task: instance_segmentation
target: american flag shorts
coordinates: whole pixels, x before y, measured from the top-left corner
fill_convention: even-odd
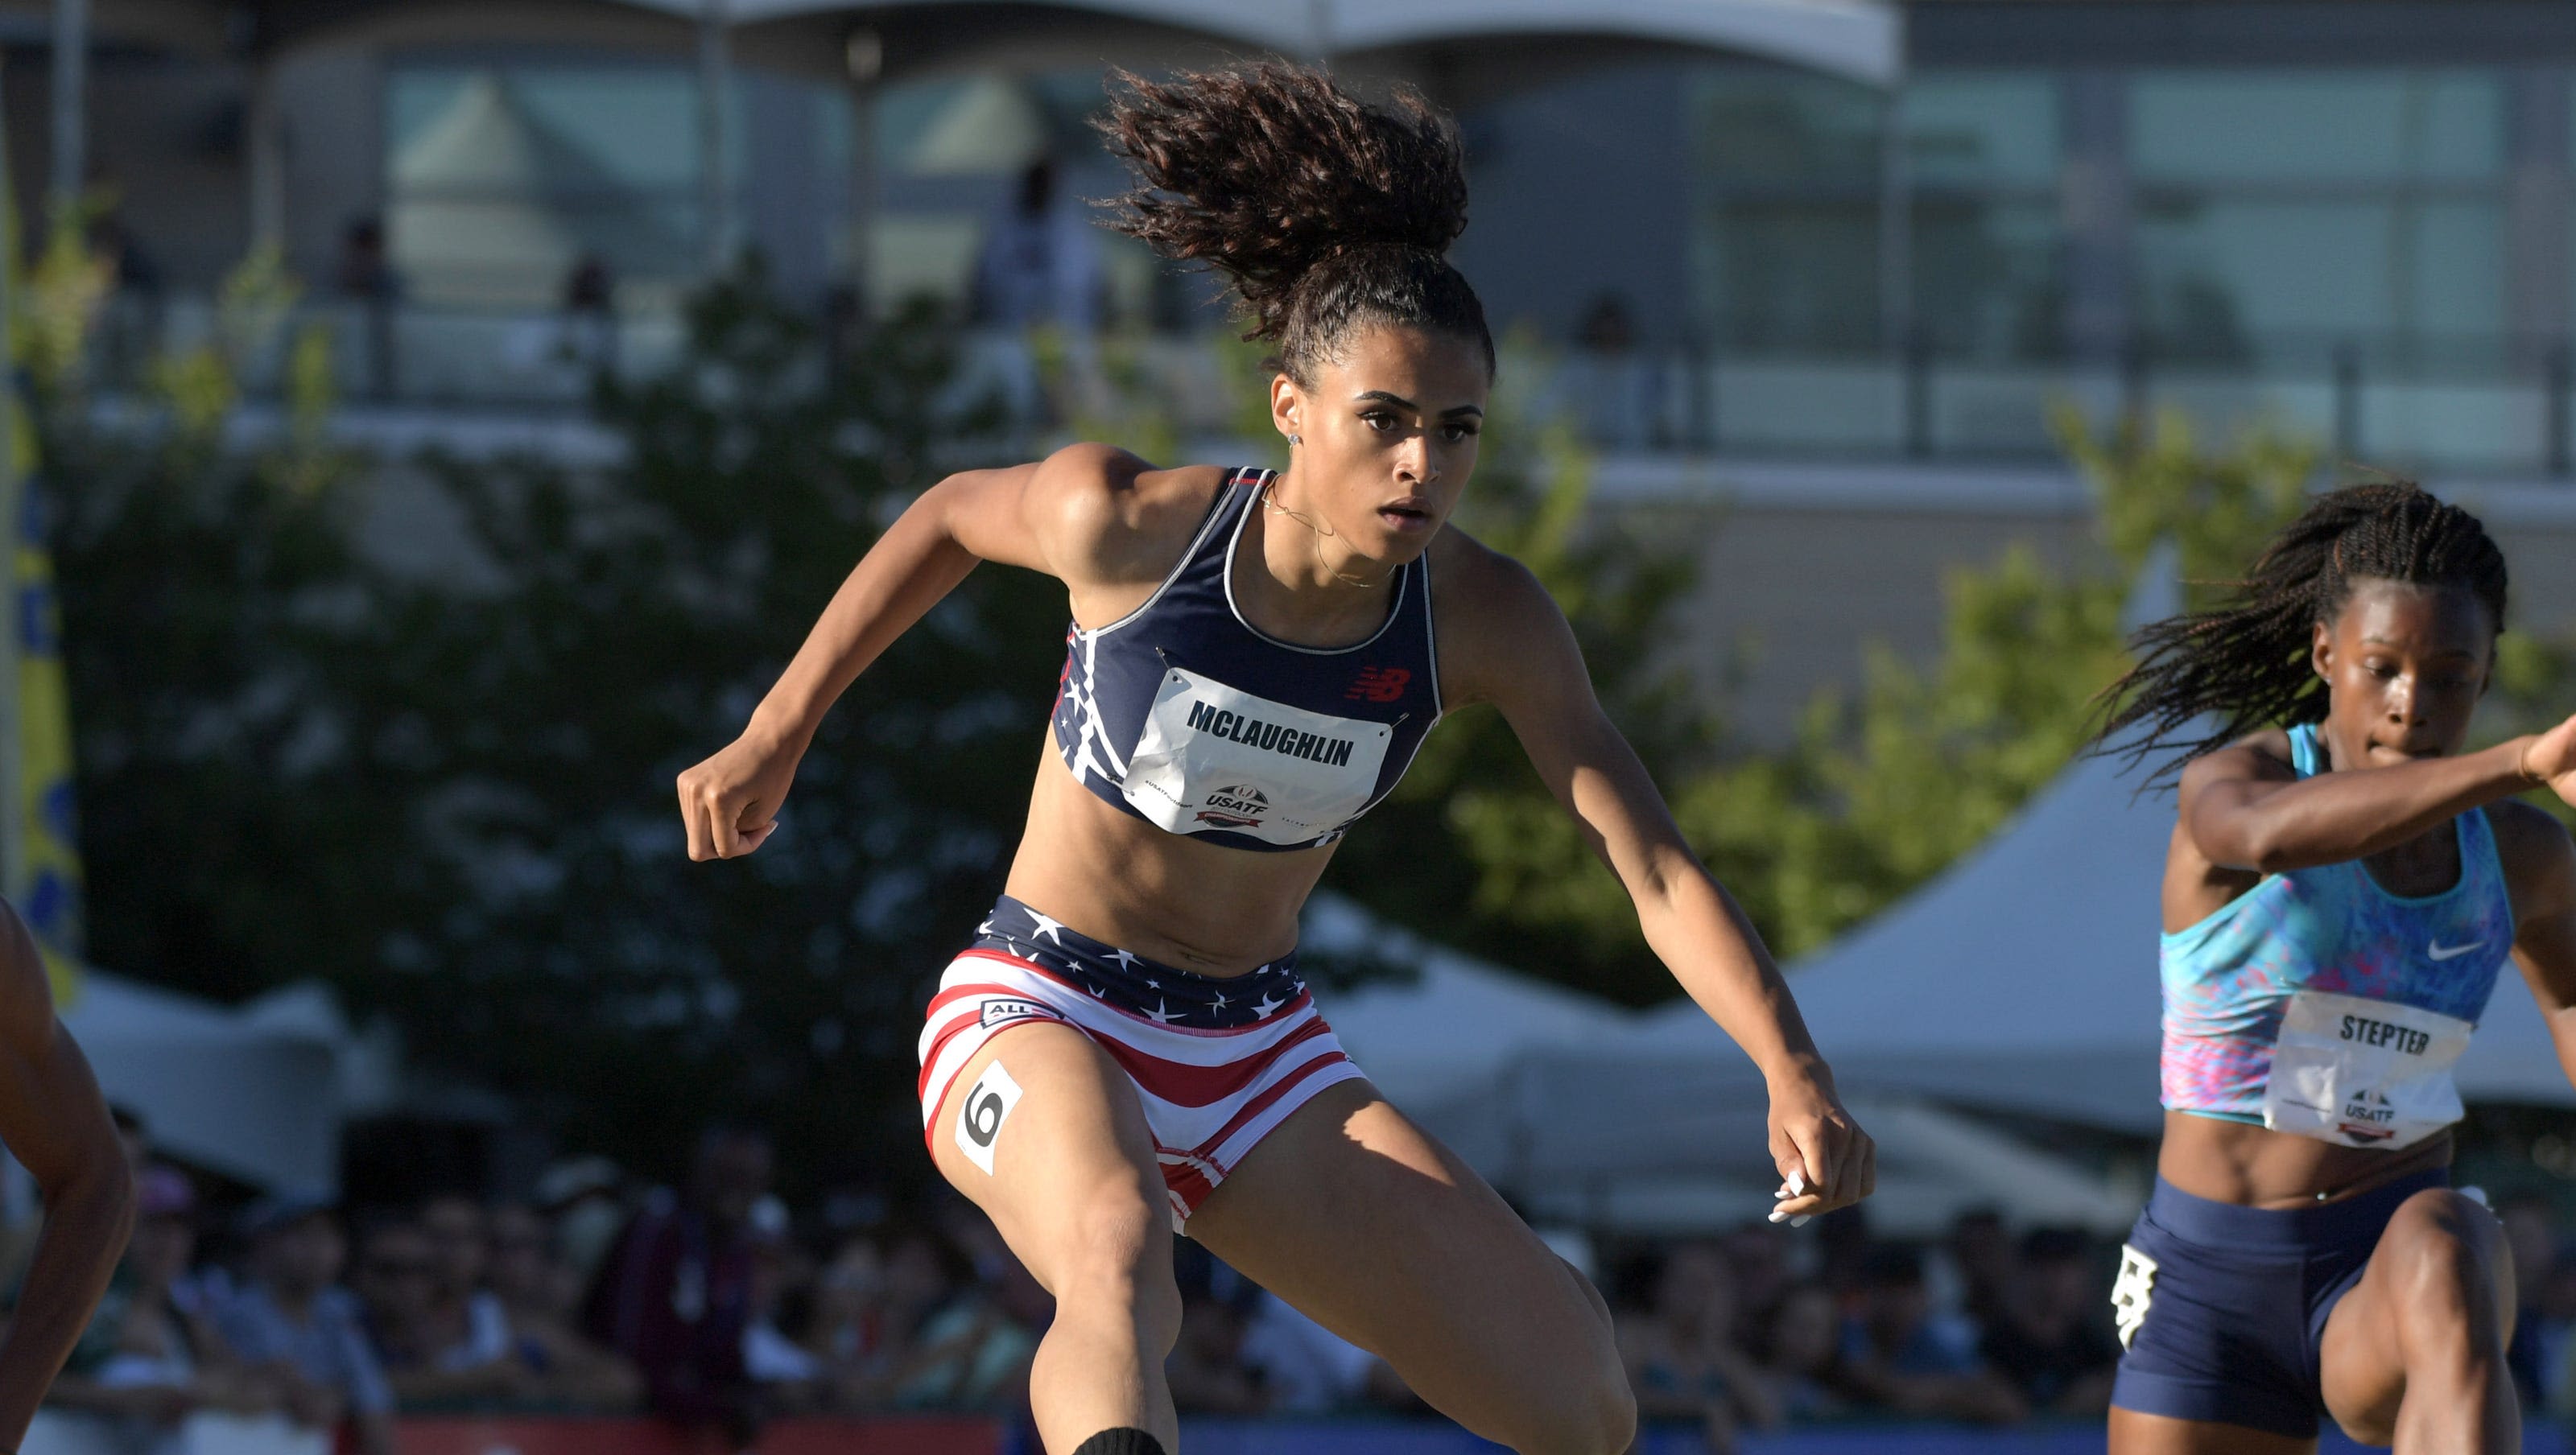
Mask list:
[[[919,1093],[929,1146],[959,1072],[993,1037],[1019,1025],[1061,1023],[1086,1034],[1121,1066],[1136,1090],[1156,1145],[1176,1231],[1251,1149],[1323,1088],[1362,1076],[1321,1016],[1291,956],[1237,977],[1221,978],[1175,969],[1090,939],[1006,895],[943,976],[919,1040]]]

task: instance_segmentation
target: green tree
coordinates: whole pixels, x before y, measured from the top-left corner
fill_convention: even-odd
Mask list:
[[[672,784],[678,771],[732,739],[850,567],[914,493],[934,480],[941,442],[990,434],[983,421],[945,401],[953,371],[942,329],[926,314],[884,328],[850,369],[826,371],[813,332],[749,269],[691,302],[685,363],[635,386],[603,382],[596,414],[622,441],[618,464],[584,475],[544,461],[438,462],[438,474],[466,523],[478,582],[388,581],[375,609],[380,649],[357,693],[395,703],[417,798],[415,852],[467,886],[441,913],[389,929],[365,1002],[395,1011],[425,1058],[526,1098],[578,1143],[638,1157],[669,1149],[673,1132],[718,1111],[760,1117],[808,1170],[853,1153],[880,1154],[918,1135],[911,1094],[913,1043],[928,987],[989,904],[1024,808],[1028,764],[1048,714],[1061,640],[1062,600],[1028,575],[986,568],[870,670],[817,736],[771,849],[741,862],[688,862]]]

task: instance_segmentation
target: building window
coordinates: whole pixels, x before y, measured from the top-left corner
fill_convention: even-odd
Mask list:
[[[2217,363],[2314,363],[2333,356],[2399,360],[2487,358],[2501,351],[2506,322],[2506,166],[2503,86],[2495,75],[2461,71],[2284,72],[2140,72],[2130,84],[2132,165],[2137,196],[2137,317],[2151,351],[2161,357]]]
[[[595,262],[615,278],[622,299],[667,294],[698,275],[705,251],[696,76],[682,65],[541,62],[425,63],[403,63],[388,77],[387,232],[393,264],[407,298],[438,305],[508,308],[554,305],[584,263]],[[744,135],[737,88],[729,134],[736,150],[729,173],[740,184]]]
[[[1885,350],[1882,286],[1889,253],[1884,237],[1886,96],[1827,78],[1712,66],[1695,78],[1688,111],[1695,175],[1702,192],[1691,249],[1694,301],[1704,331],[1722,350],[1785,354],[1854,354]],[[2060,350],[2062,230],[2057,199],[2061,154],[2056,77],[2045,73],[1935,73],[1912,80],[1899,101],[1911,200],[1909,277],[1921,340],[1943,355],[1986,359],[2052,357]]]
[[[1694,311],[1703,334],[1721,350],[1769,353],[1844,353],[1879,346],[1883,96],[1870,88],[1805,74],[1732,65],[1700,69],[1687,86],[1685,112],[1694,180],[1699,193],[1689,257]]]
[[[2060,105],[2056,77],[2043,73],[1933,73],[1915,78],[1902,98],[1907,170],[1913,193],[1911,278],[1914,314],[1926,345],[1942,356],[1986,361],[2056,359],[2063,347],[2063,231],[2058,197],[2062,164]]]

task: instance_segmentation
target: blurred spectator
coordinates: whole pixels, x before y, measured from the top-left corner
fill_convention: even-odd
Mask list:
[[[1780,1300],[1799,1282],[1793,1266],[1790,1230],[1783,1226],[1755,1220],[1741,1225],[1719,1239],[1735,1282],[1739,1315],[1738,1342],[1749,1347],[1760,1340]]]
[[[1272,1293],[1260,1289],[1250,1303],[1242,1343],[1242,1356],[1249,1366],[1260,1373],[1275,1410],[1284,1413],[1321,1413],[1365,1403],[1409,1407],[1416,1402],[1390,1367],[1374,1355],[1346,1341]]]
[[[540,1177],[535,1191],[538,1206],[552,1225],[557,1266],[566,1283],[562,1296],[566,1309],[577,1306],[629,1222],[629,1212],[622,1193],[624,1179],[615,1164],[602,1157],[583,1157],[553,1164]]]
[[[829,1392],[825,1365],[785,1331],[788,1326],[802,1327],[809,1321],[814,1279],[811,1262],[789,1234],[789,1216],[782,1202],[768,1197],[755,1205],[753,1216],[754,1252],[751,1305],[745,1328],[743,1355],[746,1372],[762,1389],[770,1410],[806,1411],[823,1404]]]
[[[1840,1317],[1833,1294],[1819,1284],[1794,1285],[1782,1294],[1755,1346],[1756,1376],[1767,1404],[1786,1422],[1807,1422],[1835,1418],[1850,1411],[1842,1392]]]
[[[361,1239],[357,1283],[377,1353],[398,1401],[406,1407],[533,1403],[541,1397],[537,1369],[518,1355],[498,1301],[478,1288],[483,1260],[480,1210],[467,1203],[476,1248],[469,1259],[453,1243],[469,1227],[444,1206],[456,1199],[437,1199],[427,1206],[420,1221],[379,1224]],[[455,1290],[460,1273],[473,1277],[461,1299]],[[431,1215],[444,1213],[445,1233],[435,1232]]]
[[[490,1212],[489,1289],[502,1307],[517,1354],[537,1375],[537,1397],[548,1404],[603,1411],[624,1411],[640,1403],[643,1385],[635,1370],[619,1357],[578,1334],[571,1325],[576,1298],[552,1252],[552,1242],[545,1221],[524,1205],[504,1204]]]
[[[976,321],[1014,331],[1050,323],[1073,335],[1088,334],[1100,325],[1104,279],[1091,220],[1078,208],[1060,206],[1057,165],[1043,157],[1022,172],[1012,207],[990,223],[975,270],[973,302]]]
[[[337,290],[346,298],[371,301],[391,301],[401,293],[398,276],[391,265],[382,223],[372,216],[352,219],[344,229],[336,277]]]
[[[1064,417],[1078,405],[1074,398],[1049,398],[1049,373],[1072,390],[1092,389],[1097,383],[1095,336],[1104,311],[1105,281],[1091,219],[1079,208],[1060,204],[1056,163],[1042,158],[1023,172],[1012,206],[989,224],[973,277],[971,303],[974,320],[994,330],[982,345],[996,385],[1015,418],[1033,421]]]
[[[816,1276],[799,1343],[817,1367],[826,1403],[837,1408],[862,1408],[870,1402],[872,1383],[884,1375],[891,1333],[887,1317],[887,1283],[884,1260],[874,1236],[861,1233],[845,1238]]]
[[[165,1166],[151,1166],[137,1178],[137,1218],[127,1252],[90,1323],[48,1396],[50,1404],[109,1417],[123,1426],[121,1444],[130,1449],[176,1452],[182,1442],[175,1426],[189,1414],[204,1408],[256,1414],[278,1405],[275,1389],[243,1368],[225,1346],[187,1279],[196,1243],[194,1191],[184,1174]]]
[[[1262,1291],[1193,1241],[1181,1241],[1175,1245],[1175,1278],[1183,1310],[1175,1346],[1164,1362],[1166,1377],[1176,1409],[1182,1412],[1250,1417],[1276,1409],[1276,1393],[1269,1388],[1266,1372],[1247,1358],[1246,1339],[1252,1311]]]
[[[1963,1211],[1955,1220],[1942,1252],[1957,1282],[1955,1308],[1979,1328],[1992,1328],[2006,1316],[2014,1267],[2014,1252],[2011,1236],[1999,1211],[1987,1206]]]
[[[1844,1383],[1858,1399],[1902,1415],[1943,1417],[1995,1423],[2016,1421],[2026,1413],[2019,1396],[1983,1368],[1975,1351],[1976,1333],[1962,1321],[1935,1317],[1930,1310],[1921,1256],[1910,1248],[1888,1244],[1871,1250],[1861,1263],[1857,1311],[1845,1321],[1841,1350]]]
[[[2063,1416],[2097,1418],[2106,1414],[2119,1347],[2111,1334],[2095,1320],[2102,1306],[2101,1285],[2083,1235],[2068,1230],[2036,1229],[2023,1238],[2002,1311],[1986,1328],[1978,1350],[1990,1369],[2014,1387],[2032,1409]]]
[[[593,250],[581,253],[565,278],[562,289],[563,347],[573,361],[592,368],[612,368],[617,358],[617,322],[615,310],[615,278],[606,260]]]
[[[284,1390],[286,1409],[300,1425],[334,1427],[346,1421],[364,1455],[393,1455],[393,1397],[364,1333],[357,1301],[337,1283],[346,1254],[346,1243],[331,1207],[317,1200],[287,1198],[256,1205],[247,1222],[253,1246],[250,1283],[225,1301],[216,1318],[223,1337],[248,1366],[276,1377]]]
[[[634,1218],[605,1262],[587,1303],[584,1320],[590,1334],[634,1363],[643,1377],[649,1408],[667,1418],[693,1425],[718,1425],[741,1445],[756,1435],[760,1412],[755,1385],[743,1363],[744,1336],[750,1318],[754,1264],[752,1211],[769,1192],[773,1150],[765,1135],[744,1128],[715,1128],[701,1137],[684,1190],[657,1190]]]
[[[1660,377],[1655,367],[1636,352],[1636,331],[1626,299],[1614,292],[1596,295],[1575,329],[1574,350],[1562,366],[1561,384],[1567,406],[1592,442],[1612,451],[1640,451],[1654,444]]]
[[[1052,1319],[1053,1299],[1019,1261],[1005,1252],[1007,1264],[990,1283],[968,1286],[923,1324],[892,1380],[894,1404],[901,1408],[999,1413],[1026,1409],[1028,1375],[1040,1337]]]
[[[1754,1365],[1737,1341],[1737,1298],[1733,1276],[1724,1253],[1715,1245],[1693,1242],[1672,1248],[1654,1271],[1646,1314],[1620,1322],[1618,1339],[1642,1420],[1691,1420],[1700,1425],[1712,1452],[1733,1450],[1738,1428],[1776,1425],[1780,1415]]]
[[[907,1370],[931,1320],[972,1275],[971,1265],[948,1241],[926,1227],[899,1228],[886,1236],[871,1290],[861,1295],[850,1289],[834,1294],[835,1308],[855,1312],[844,1334],[835,1334],[829,1369],[836,1406],[857,1411],[892,1406],[898,1381]],[[859,1269],[850,1275],[864,1284],[868,1274],[847,1248],[834,1267]]]
[[[2554,1204],[2546,1197],[2522,1194],[2504,1198],[2495,1209],[2502,1226],[2515,1275],[2517,1318],[2513,1339],[2507,1350],[2507,1366],[2526,1406],[2541,1406],[2546,1398],[2552,1351],[2558,1333],[2546,1311],[2549,1286],[2560,1258]]]
[[[383,225],[377,217],[352,218],[344,230],[335,280],[340,295],[363,306],[368,357],[366,373],[373,398],[388,399],[395,393],[394,311],[402,292],[401,281],[390,261]]]

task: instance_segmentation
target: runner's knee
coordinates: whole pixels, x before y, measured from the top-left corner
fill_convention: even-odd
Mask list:
[[[1622,1455],[1634,1442],[1638,1420],[1635,1400],[1616,1348],[1605,1330],[1600,1338],[1588,1340],[1580,1351],[1555,1350],[1561,1357],[1551,1360],[1545,1375],[1532,1378],[1524,1388],[1519,1410],[1500,1430],[1478,1431],[1524,1455]]]
[[[1613,1368],[1605,1379],[1599,1371],[1563,1379],[1558,1390],[1541,1400],[1525,1423],[1505,1441],[1522,1455],[1623,1455],[1634,1442],[1637,1426],[1637,1407],[1623,1372]]]
[[[1182,1304],[1174,1278],[1168,1213],[1163,1206],[1149,1203],[1139,1187],[1114,1182],[1077,1198],[1063,1213],[1055,1261],[1059,1318],[1067,1304],[1093,1309],[1123,1309],[1166,1348],[1177,1338]]]
[[[2392,1260],[2389,1272],[2399,1296],[2391,1302],[2410,1350],[2434,1356],[2489,1358],[2500,1356],[2504,1341],[2503,1252],[2495,1218],[2482,1204],[2452,1189],[2431,1189],[2409,1198],[2392,1218],[2381,1242],[2381,1255]]]

